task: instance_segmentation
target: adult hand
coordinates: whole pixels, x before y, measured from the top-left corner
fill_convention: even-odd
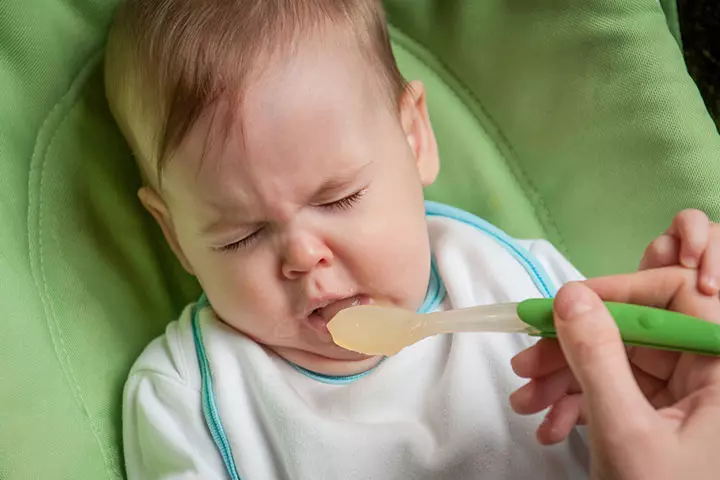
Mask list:
[[[555,320],[559,343],[545,338],[513,359],[513,368],[519,376],[531,381],[512,395],[510,404],[520,414],[535,413],[550,407],[546,420],[538,430],[538,439],[545,444],[557,443],[565,438],[577,423],[587,423],[591,446],[591,474],[594,479],[673,479],[687,477],[695,479],[720,479],[720,358],[641,348],[625,348],[615,323],[601,300],[647,305],[677,311],[720,323],[720,301],[716,295],[708,296],[699,291],[696,272],[679,266],[630,274],[599,278],[565,286],[555,300]]]

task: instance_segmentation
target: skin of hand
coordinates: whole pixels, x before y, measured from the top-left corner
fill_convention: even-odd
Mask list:
[[[720,300],[717,295],[707,295],[698,289],[698,271],[676,266],[590,280],[566,285],[558,294],[555,303],[555,321],[559,341],[544,339],[515,357],[512,362],[515,373],[531,381],[511,395],[511,406],[519,414],[530,414],[551,408],[537,434],[538,440],[545,445],[563,441],[577,423],[587,423],[591,446],[591,476],[595,479],[674,479],[689,475],[693,479],[717,478],[720,471],[720,455],[716,452],[720,441],[720,358],[643,348],[628,348],[622,344],[618,328],[601,300],[644,305],[676,311],[720,323]]]
[[[707,215],[701,211],[693,209],[688,209],[682,211],[675,216],[670,227],[647,247],[640,263],[639,270],[651,269],[677,265],[698,270],[698,287],[701,292],[710,295],[717,295],[720,290],[720,224],[711,222]]]

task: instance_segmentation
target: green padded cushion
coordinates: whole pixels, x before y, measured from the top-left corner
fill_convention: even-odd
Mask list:
[[[517,236],[544,236],[555,242],[587,274],[633,269],[646,241],[666,227],[674,212],[686,206],[701,207],[720,218],[720,145],[718,136],[684,67],[680,52],[656,0],[548,0],[484,0],[480,2],[441,2],[434,0],[396,0],[387,2],[399,59],[407,75],[424,79],[444,165],[441,177],[428,196],[474,211]],[[0,352],[0,479],[98,479],[122,477],[120,418],[121,390],[128,368],[145,345],[199,292],[194,282],[180,271],[149,217],[143,214],[135,197],[140,178],[104,103],[101,74],[102,47],[115,0],[3,0],[0,4],[0,240],[0,303],[3,307]]]

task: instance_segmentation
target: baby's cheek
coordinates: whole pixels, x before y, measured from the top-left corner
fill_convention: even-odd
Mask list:
[[[273,297],[273,289],[263,279],[263,275],[261,271],[254,272],[238,262],[230,258],[233,254],[229,253],[224,261],[218,261],[208,267],[199,278],[204,290],[217,313],[222,315],[224,320],[229,321],[235,319],[232,323],[237,323],[243,317],[242,313],[251,313],[258,310],[263,310],[263,306],[268,305]]]
[[[388,300],[393,304],[406,308],[415,309],[421,305],[425,295],[430,272],[430,253],[426,230],[422,224],[419,228],[405,230],[393,229],[371,238],[366,238],[364,257],[365,261],[359,267],[368,287]]]
[[[282,305],[282,299],[278,299],[274,304],[265,291],[260,291],[255,288],[238,289],[238,295],[223,296],[222,305],[215,307],[217,313],[227,324],[250,337],[258,343],[271,344],[277,340],[297,336],[297,324],[290,315],[284,315],[276,306]]]

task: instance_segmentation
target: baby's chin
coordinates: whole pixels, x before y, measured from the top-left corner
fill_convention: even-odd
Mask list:
[[[328,351],[321,354],[293,348],[285,347],[268,347],[275,353],[284,359],[307,370],[324,375],[335,376],[345,376],[354,375],[366,372],[376,366],[382,360],[383,356],[370,356],[346,350],[339,347],[328,348]]]

